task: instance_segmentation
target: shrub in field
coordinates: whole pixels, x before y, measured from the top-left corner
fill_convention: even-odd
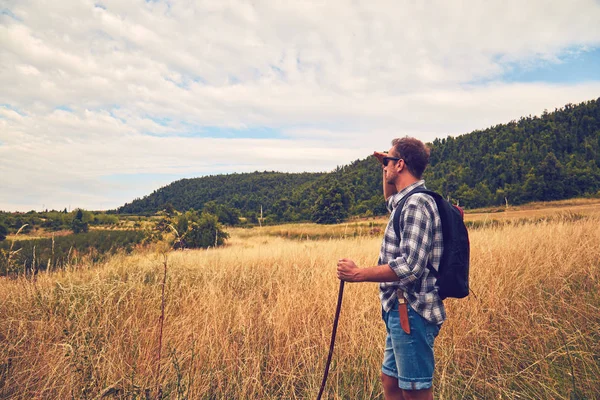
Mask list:
[[[73,233],[77,234],[78,233],[83,233],[88,232],[88,223],[83,220],[83,213],[81,209],[79,209],[76,214],[73,220],[71,225]]]
[[[8,230],[5,226],[0,224],[0,241],[1,241],[5,240],[8,233]]]
[[[177,231],[179,239],[175,247],[202,248],[215,247],[223,245],[225,241],[229,236],[223,229],[222,225],[220,224],[217,216],[204,212],[200,214],[194,211],[190,211],[180,216],[177,222]]]

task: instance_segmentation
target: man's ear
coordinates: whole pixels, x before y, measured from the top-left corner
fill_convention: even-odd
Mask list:
[[[399,160],[395,163],[395,167],[397,171],[397,173],[401,173],[405,168],[406,167],[403,159]],[[401,164],[403,165],[400,165]]]

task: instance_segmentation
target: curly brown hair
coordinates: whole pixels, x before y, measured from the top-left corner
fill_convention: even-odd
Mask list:
[[[397,138],[392,141],[393,149],[397,156],[403,159],[408,170],[412,175],[421,180],[421,178],[425,169],[429,162],[430,150],[423,142],[415,138],[406,136],[402,138]]]

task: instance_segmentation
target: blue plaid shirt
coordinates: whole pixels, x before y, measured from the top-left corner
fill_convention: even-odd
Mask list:
[[[436,271],[438,269],[443,249],[443,239],[441,225],[441,221],[435,200],[430,196],[422,193],[418,193],[411,196],[405,202],[400,220],[400,242],[396,236],[393,225],[393,218],[394,212],[398,212],[397,205],[408,192],[419,186],[424,186],[424,180],[419,180],[388,199],[388,209],[391,213],[382,244],[378,264],[381,265],[388,264],[397,275],[400,280],[393,282],[386,282],[380,283],[380,297],[383,309],[389,312],[397,295],[397,290],[404,292],[404,296],[411,307],[428,321],[435,324],[442,324],[446,317],[445,308],[435,285],[436,279],[426,265],[430,264]]]

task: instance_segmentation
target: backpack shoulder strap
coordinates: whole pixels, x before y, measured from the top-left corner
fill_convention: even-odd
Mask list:
[[[424,188],[421,185],[408,193],[399,203],[394,211],[393,220],[393,225],[395,234],[398,241],[400,240],[400,220],[402,211],[405,203],[411,195],[418,193],[424,193],[431,196],[434,200],[439,210],[439,202],[445,200],[438,193]],[[435,270],[428,262],[427,267],[435,275],[439,274],[437,270]]]
[[[398,239],[400,238],[400,220],[402,211],[405,203],[411,195],[418,193],[424,193],[429,195],[433,197],[437,205],[438,197],[441,196],[437,193],[426,189],[421,186],[418,186],[405,195],[399,203],[394,211],[393,220],[393,225],[395,234]]]

